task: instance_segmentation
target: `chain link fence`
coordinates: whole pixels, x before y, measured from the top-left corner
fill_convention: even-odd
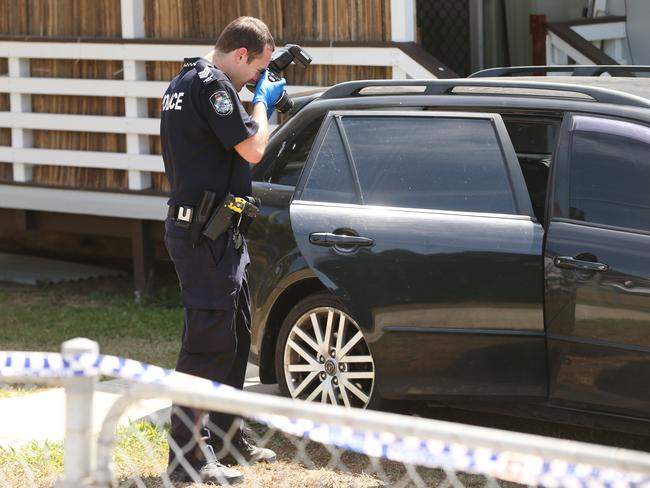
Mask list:
[[[85,340],[74,340],[64,344],[63,354],[0,352],[0,383],[12,385],[2,387],[3,398],[0,402],[0,486],[69,487],[143,487],[206,486],[201,473],[185,462],[186,480],[168,474],[167,465],[170,443],[177,456],[185,460],[200,453],[226,460],[242,477],[229,478],[240,487],[414,487],[469,488],[523,485],[553,487],[621,487],[650,488],[650,454],[395,414],[305,402],[241,391],[198,378],[130,360],[98,354],[95,344]],[[278,455],[274,462],[249,464],[245,460],[251,451],[233,437],[239,424],[225,433],[202,415],[188,416],[180,410],[174,410],[185,425],[197,433],[187,445],[176,445],[168,435],[171,406],[156,415],[128,421],[133,404],[157,398],[199,411],[217,411],[245,417],[247,438],[258,447],[271,449]],[[61,409],[60,425],[66,432],[61,439],[31,441],[26,433],[34,419],[28,408],[19,409],[20,398],[28,399],[43,411]],[[100,410],[97,378],[120,377],[127,383],[102,415],[96,414]],[[12,418],[6,418],[5,402],[17,402]],[[45,385],[35,390],[29,384]],[[228,486],[226,478],[220,484]]]

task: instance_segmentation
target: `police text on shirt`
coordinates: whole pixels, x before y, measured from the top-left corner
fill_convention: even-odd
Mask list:
[[[174,92],[170,94],[165,94],[162,101],[162,111],[173,110],[182,110],[182,104],[184,92]]]

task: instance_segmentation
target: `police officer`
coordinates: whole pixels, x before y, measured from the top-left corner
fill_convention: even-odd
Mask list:
[[[238,196],[251,196],[252,189],[249,165],[260,162],[268,141],[268,120],[284,89],[285,79],[273,82],[268,79],[266,68],[276,45],[267,27],[261,20],[250,17],[240,17],[229,24],[221,34],[213,50],[203,58],[186,58],[180,72],[171,82],[163,97],[161,116],[161,142],[166,174],[170,183],[169,213],[166,222],[165,242],[179,279],[184,309],[184,329],[176,370],[242,389],[250,344],[251,317],[247,279],[248,253],[235,228],[230,229],[215,240],[203,239],[196,245],[192,244],[189,231],[203,190],[213,191],[220,202],[228,193]],[[173,480],[197,481],[195,471],[202,482],[233,483],[242,478],[240,472],[219,462],[217,456],[225,463],[266,461],[273,462],[276,456],[271,450],[257,447],[250,443],[243,431],[241,418],[209,411],[210,436],[204,437],[205,412],[175,406],[172,411],[168,473]],[[252,114],[246,112],[237,94],[247,82],[256,83]]]

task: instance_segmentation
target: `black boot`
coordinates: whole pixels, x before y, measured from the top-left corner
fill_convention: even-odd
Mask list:
[[[242,430],[238,430],[230,442],[226,442],[225,448],[220,439],[212,443],[215,451],[223,464],[230,465],[237,464],[245,466],[257,463],[257,462],[272,463],[276,461],[276,456],[275,452],[267,448],[257,447],[252,439]]]
[[[170,455],[170,461],[167,470],[167,474],[172,482],[188,482],[193,481],[197,482],[210,483],[217,485],[232,485],[243,481],[243,474],[239,471],[229,467],[219,462],[214,453],[212,446],[204,442],[208,439],[204,438],[201,441],[200,453],[203,453],[201,461],[191,452],[185,453],[184,458],[190,465],[188,472],[174,455]]]
[[[205,456],[206,460],[204,464],[200,466],[193,467],[192,472],[188,473],[180,464],[170,471],[168,466],[167,473],[171,481],[197,481],[203,483],[211,483],[218,486],[225,485],[233,485],[242,481],[244,476],[241,472],[220,463],[215,456],[211,446],[206,446],[206,451]]]
[[[212,483],[216,485],[230,485],[238,483],[243,480],[243,474],[237,470],[226,466],[215,460],[206,463],[196,469],[190,474],[180,465],[167,474],[172,482],[190,482],[194,481],[206,483]]]

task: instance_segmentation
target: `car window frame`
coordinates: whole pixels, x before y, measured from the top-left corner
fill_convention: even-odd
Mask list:
[[[252,167],[252,181],[269,185],[275,185],[285,188],[295,188],[295,185],[286,185],[278,183],[269,182],[267,178],[274,167],[277,160],[278,155],[283,143],[294,140],[298,137],[317,119],[322,119],[320,130],[326,118],[327,112],[320,110],[302,110],[287,122],[279,127],[272,135],[270,139],[270,144],[267,149],[261,162]],[[313,141],[311,151],[313,148],[318,136],[318,130]],[[302,169],[304,171],[309,154]],[[298,182],[302,173],[298,175]]]
[[[644,126],[650,128],[650,123],[632,118],[614,116],[609,114],[602,114],[575,112],[567,112],[561,127],[556,150],[551,167],[547,211],[547,218],[551,217],[549,222],[562,222],[594,228],[632,233],[637,234],[650,235],[650,230],[604,224],[570,218],[569,210],[570,200],[570,172],[571,168],[573,135],[575,131],[574,124],[575,117],[584,117],[626,122]]]
[[[514,214],[495,214],[491,212],[469,212],[472,213],[515,216],[526,216],[537,222],[519,163],[507,129],[501,115],[497,113],[485,112],[433,111],[357,110],[332,110],[327,113],[316,137],[295,189],[292,201],[301,199],[304,187],[318,154],[322,147],[327,129],[332,123],[338,125],[336,119],[346,117],[409,117],[479,119],[489,120],[495,130],[497,142],[501,150],[507,182],[510,188],[513,201]],[[352,174],[356,176],[356,169],[346,146],[347,158]],[[444,211],[440,209],[423,208],[419,210],[432,211]],[[468,213],[461,210],[443,210],[446,211]],[[346,139],[341,135],[344,145]],[[358,204],[363,204],[361,200]],[[358,185],[358,181],[354,183]]]

